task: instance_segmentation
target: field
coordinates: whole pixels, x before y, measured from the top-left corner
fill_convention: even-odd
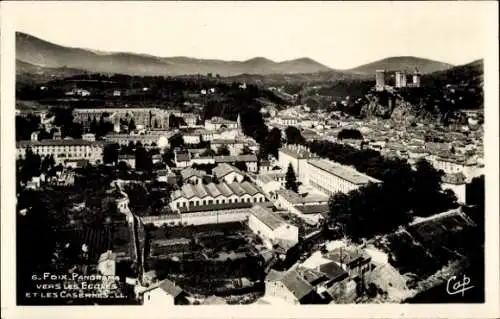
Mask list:
[[[113,227],[109,226],[105,226],[98,228],[92,227],[68,229],[63,231],[62,232],[63,237],[71,243],[71,244],[81,248],[83,244],[87,245],[88,249],[89,263],[97,263],[100,255],[108,250],[112,250],[114,252],[130,255],[130,234],[129,229],[126,223],[121,224],[115,224]]]

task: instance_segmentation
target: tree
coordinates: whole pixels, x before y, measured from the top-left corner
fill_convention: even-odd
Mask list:
[[[135,124],[134,118],[131,118],[129,122],[128,127],[129,132],[131,132],[135,130],[136,129],[136,125]]]
[[[273,155],[276,158],[278,158],[278,151],[282,144],[281,142],[282,134],[281,130],[277,128],[272,128],[269,132],[268,136],[262,145],[262,152],[263,157],[267,156],[269,154]]]
[[[26,182],[33,178],[31,177],[40,176],[41,170],[41,163],[42,161],[40,155],[34,154],[30,147],[26,151],[25,156],[23,160],[21,160],[20,179],[21,181]]]
[[[111,143],[113,144],[108,144],[104,146],[103,153],[103,162],[106,164],[113,164],[117,162],[118,161],[119,151],[119,145],[116,143]]]
[[[298,144],[302,145],[305,144],[305,140],[301,133],[299,129],[293,126],[288,126],[285,130],[286,137],[288,145],[289,144]]]
[[[481,176],[473,178],[470,183],[466,184],[466,203],[469,205],[476,205],[484,210],[485,204],[485,176],[481,174]]]
[[[342,129],[338,134],[337,136],[339,140],[346,139],[353,139],[362,140],[363,138],[363,136],[359,130],[355,129]]]
[[[48,155],[47,157],[46,155],[41,163],[41,170],[43,173],[47,173],[55,167],[55,161],[53,155]]]
[[[228,148],[226,147],[228,146],[223,145],[219,147],[217,151],[217,155],[224,156],[229,156],[230,154],[230,152]]]
[[[291,164],[289,164],[286,174],[285,178],[286,182],[285,184],[285,188],[291,190],[295,192],[298,192],[298,186],[295,173]]]
[[[423,159],[416,162],[416,171],[414,175],[414,183],[412,191],[414,213],[420,216],[428,216],[438,212],[435,203],[439,203],[442,199],[441,192],[441,179],[444,174],[442,171],[437,171],[427,160]]]
[[[98,133],[98,125],[97,121],[95,117],[94,116],[90,124],[89,129],[90,133],[96,134],[97,137]]]
[[[184,145],[184,140],[182,136],[183,135],[177,134],[173,136],[169,139],[169,142],[171,149],[180,148],[182,148]]]
[[[145,148],[141,147],[137,147],[135,153],[135,168],[139,170],[144,170],[150,172],[152,171],[153,165],[152,159],[151,155],[147,152]]]

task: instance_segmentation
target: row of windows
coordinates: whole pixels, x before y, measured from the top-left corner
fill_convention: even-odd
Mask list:
[[[183,207],[206,205],[215,204],[221,204],[242,203],[252,203],[264,202],[264,197],[256,197],[252,198],[248,197],[248,198],[227,199],[203,200],[198,200],[186,202],[178,202],[177,205],[178,208]]]

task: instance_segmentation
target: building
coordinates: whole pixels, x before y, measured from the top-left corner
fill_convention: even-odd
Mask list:
[[[321,220],[325,218],[329,210],[328,202],[329,198],[328,196],[316,195],[310,195],[304,196],[287,189],[281,189],[276,192],[275,201],[274,203],[277,208],[286,210],[300,218],[311,225],[316,225]]]
[[[216,178],[220,181],[224,181],[226,183],[238,182],[239,183],[243,182],[245,175],[244,173],[235,167],[229,164],[225,163],[220,163],[222,164],[218,164],[213,170],[213,173]]]
[[[293,305],[314,303],[313,302],[317,297],[312,285],[305,280],[296,270],[292,270],[285,272],[280,272],[273,269],[267,274],[265,280],[265,298],[276,298],[282,300],[287,303]]]
[[[97,269],[99,273],[105,276],[115,276],[116,274],[116,260],[117,254],[112,252],[113,251],[109,250],[108,251],[104,253],[99,257]]]
[[[402,71],[396,71],[395,74],[395,87],[398,88],[403,88],[407,86],[407,76],[406,72]]]
[[[412,87],[420,87],[421,79],[421,75],[417,68],[414,72],[413,74],[412,81],[413,79]]]
[[[197,123],[199,118],[197,115],[190,113],[182,113],[181,116],[188,127],[192,127],[196,126]]]
[[[213,139],[211,143],[211,149],[215,151],[216,153],[220,149],[226,147],[229,151],[230,155],[235,156],[242,153],[245,143],[237,139]]]
[[[56,164],[63,163],[67,160],[87,160],[92,163],[102,162],[102,156],[104,145],[105,144],[99,141],[95,142],[78,139],[66,139],[62,140],[52,140],[30,141],[20,141],[16,143],[17,157],[24,158],[27,149],[31,149],[33,153],[38,154],[43,157],[50,155],[53,155]]]
[[[385,88],[385,70],[376,70],[376,91],[383,91]]]
[[[299,124],[299,121],[297,117],[288,116],[284,116],[276,119],[276,122],[279,124],[286,126],[295,126]]]
[[[287,250],[297,244],[299,239],[298,227],[288,224],[282,217],[259,205],[256,205],[251,208],[248,223],[250,229],[262,239],[267,248],[271,249],[277,246],[285,250]]]
[[[250,154],[246,155],[226,156],[215,156],[213,161],[217,164],[224,163],[226,163],[234,165],[238,162],[241,162],[245,163],[247,168],[248,172],[256,173],[258,170],[258,160],[256,155],[254,154]]]
[[[169,146],[169,140],[176,132],[158,131],[149,131],[143,134],[123,134],[117,133],[107,134],[105,138],[107,142],[117,143],[120,145],[128,145],[132,143],[136,144],[140,142],[146,149],[150,148],[159,147],[163,148]]]
[[[165,279],[159,283],[152,286],[148,288],[142,292],[143,306],[161,307],[165,307],[177,305],[185,305],[190,304],[186,298],[188,296],[187,293],[173,282],[167,279]]]
[[[205,121],[205,129],[211,131],[218,130],[222,128],[233,129],[238,129],[238,121],[232,121],[224,119],[220,117],[212,117],[214,118]]]
[[[96,141],[96,139],[95,134],[91,133],[85,133],[87,134],[82,134],[82,138],[83,140],[92,141],[92,142]]]
[[[205,174],[201,171],[194,169],[190,167],[187,167],[180,172],[183,184],[184,183],[199,184],[203,182],[203,177]]]
[[[439,155],[431,155],[426,158],[433,167],[438,170],[442,170],[444,173],[449,174],[461,173],[465,176],[467,183],[473,178],[482,175],[484,170],[484,165],[479,163],[473,159],[466,159],[465,156]]]
[[[205,184],[199,184],[193,185],[189,184],[185,184],[180,188],[182,189],[172,192],[170,206],[173,211],[180,211],[195,207],[200,207],[210,205],[227,205],[243,203],[249,204],[252,203],[261,203],[265,201],[265,197],[262,191],[255,185],[249,182],[237,183],[239,182],[228,183],[222,182],[217,184],[213,183]]]
[[[345,271],[347,272],[350,278],[354,279],[358,278],[362,278],[366,273],[372,270],[371,263],[371,257],[367,254],[361,249],[350,247],[338,247],[329,252],[324,257],[331,260],[341,267]]]
[[[176,165],[176,167],[181,168],[187,167],[191,165],[191,156],[189,152],[180,150],[175,150],[174,153],[174,162]]]
[[[381,181],[359,172],[352,168],[338,164],[328,160],[322,159],[313,159],[308,161],[309,166],[308,167],[309,184],[324,193],[330,196],[338,192],[347,193],[352,190],[358,189],[359,187],[367,185],[369,183],[381,183]]]
[[[132,118],[136,126],[140,126],[146,128],[169,128],[169,117],[170,113],[166,110],[155,108],[133,108],[123,107],[121,108],[77,108],[73,110],[74,121],[83,124],[84,128],[88,128],[94,119],[99,121],[102,117],[116,125],[120,125],[122,123],[129,123]]]
[[[182,135],[184,143],[185,144],[192,145],[196,145],[200,143],[202,138],[202,136],[197,132],[188,132],[190,133],[185,133]]]
[[[280,181],[275,181],[272,177],[267,175],[268,174],[260,174],[256,176],[255,181],[258,186],[263,190],[265,194],[271,198],[274,198],[274,194],[283,187],[284,187]]]
[[[461,173],[456,173],[452,174],[445,174],[442,178],[442,182],[441,186],[444,191],[448,189],[452,191],[455,195],[458,203],[462,204],[466,204],[466,177]]]
[[[315,156],[304,146],[300,145],[287,145],[279,149],[278,155],[278,159],[280,167],[285,171],[287,170],[289,165],[291,165],[298,180],[302,182],[306,182],[308,178],[308,165],[307,161]]]

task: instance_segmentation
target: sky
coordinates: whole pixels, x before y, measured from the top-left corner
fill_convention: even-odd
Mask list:
[[[458,65],[482,58],[487,47],[486,34],[497,25],[489,18],[493,10],[497,10],[495,2],[384,2],[290,2],[286,3],[266,2],[112,2],[5,2],[8,14],[15,22],[15,29],[61,45],[105,51],[144,53],[163,57],[180,56],[240,61],[255,57],[265,57],[277,62],[297,58],[308,57],[335,69],[346,69],[391,56],[414,56],[433,59]]]

